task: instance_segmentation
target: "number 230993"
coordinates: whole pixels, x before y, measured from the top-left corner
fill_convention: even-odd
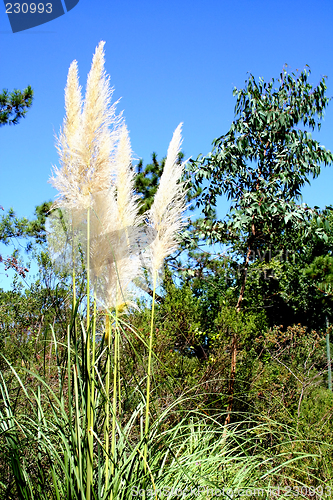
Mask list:
[[[29,13],[33,14],[37,13],[41,14],[45,12],[46,13],[52,13],[52,3],[44,3],[41,2],[37,3],[6,3],[6,14],[18,14],[22,13],[24,14]]]

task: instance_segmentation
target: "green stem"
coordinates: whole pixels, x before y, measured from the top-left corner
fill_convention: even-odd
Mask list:
[[[121,412],[121,381],[120,362],[120,336],[118,336],[117,347],[118,347],[117,360],[118,365],[117,369],[118,381],[118,413],[120,416]]]
[[[67,331],[67,372],[68,386],[67,390],[68,394],[68,412],[69,422],[73,421],[72,409],[73,401],[73,396],[71,388],[71,361],[70,338],[70,327],[68,324]],[[72,429],[71,432],[72,439],[75,444],[76,451],[77,453],[77,443],[75,443],[75,434]],[[69,480],[67,479],[66,483],[66,489],[68,493],[69,491]]]
[[[90,454],[92,466],[93,468],[93,431],[94,425],[95,403],[95,364],[96,342],[96,315],[97,311],[96,300],[96,295],[94,298],[94,310],[93,327],[93,331],[92,336],[93,334],[92,345],[92,359],[91,370],[92,368],[91,377],[91,406],[90,413],[91,411],[90,424],[91,432],[89,436],[90,440]]]
[[[154,312],[155,296],[156,286],[157,272],[154,273],[153,292],[152,306],[151,325],[150,329],[149,352],[148,362],[147,377],[147,384],[146,403],[145,426],[145,439],[146,441],[144,447],[144,467],[146,472],[147,454],[147,439],[149,427],[149,410],[150,398],[151,376],[151,372],[152,350],[153,338],[154,316]]]
[[[117,313],[117,309],[116,311],[115,337],[114,342],[114,356],[113,391],[113,404],[112,427],[112,443],[111,448],[112,460],[112,464],[111,469],[112,475],[114,475],[115,453],[115,446],[116,438],[115,440],[116,428],[116,420],[117,398],[117,389],[118,369],[117,371],[118,365],[118,328]]]
[[[84,494],[82,489],[83,487],[83,477],[82,454],[81,431],[80,425],[81,419],[79,401],[78,375],[77,364],[73,364],[74,384],[75,409],[76,416],[75,419],[76,435],[77,447],[78,451],[79,473],[79,489],[81,492],[82,500],[84,500]]]
[[[72,311],[74,323],[73,327],[74,335],[75,343],[76,341],[76,317],[75,313],[76,303],[76,286],[75,265],[75,257],[74,236],[74,231],[73,216],[72,219],[72,264],[73,266],[72,279],[73,298],[73,302]]]
[[[105,415],[104,435],[105,447],[105,492],[108,488],[109,476],[109,434],[110,412],[110,358],[111,336],[111,324],[109,315],[107,312],[106,317],[106,336],[108,344],[107,354],[106,373],[106,383],[105,388],[106,392]]]
[[[91,489],[92,483],[93,461],[92,436],[91,406],[91,374],[90,351],[90,303],[89,299],[90,291],[90,210],[88,207],[87,212],[87,316],[86,349],[86,354],[87,394],[86,407],[87,429],[86,428],[87,436],[87,443],[86,460],[87,472],[86,495],[86,500],[91,500]]]
[[[331,365],[330,346],[330,336],[328,332],[329,324],[328,318],[326,316],[326,324],[327,328],[326,341],[327,352],[328,368],[328,388],[332,393],[332,378]]]
[[[88,337],[88,333],[90,324],[90,208],[88,208],[87,211],[87,335]]]

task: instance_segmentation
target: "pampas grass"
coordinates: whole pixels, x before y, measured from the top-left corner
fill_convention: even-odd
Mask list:
[[[142,218],[138,217],[138,197],[134,192],[134,173],[131,167],[132,153],[127,129],[120,115],[115,114],[116,103],[111,105],[112,90],[104,70],[104,42],[101,42],[96,49],[88,77],[84,104],[81,99],[81,90],[78,83],[77,64],[75,60],[70,66],[65,93],[66,115],[63,127],[58,137],[57,144],[61,168],[54,167],[50,182],[59,192],[59,197],[54,206],[67,210],[72,226],[80,228],[78,239],[87,251],[86,255],[88,280],[92,277],[98,300],[109,310],[129,301],[125,296],[130,284],[141,273],[141,265],[137,258],[130,255],[129,240],[128,231],[142,223]]]
[[[118,310],[121,305],[131,303],[131,296],[130,285],[143,273],[138,253],[133,250],[133,238],[135,231],[143,222],[143,218],[138,215],[139,209],[138,201],[139,197],[134,191],[134,181],[135,175],[132,168],[132,152],[127,127],[122,125],[119,135],[119,139],[112,166],[112,171],[115,179],[113,187],[107,192],[98,194],[95,198],[96,202],[96,232],[99,236],[96,240],[96,250],[92,259],[93,265],[99,270],[100,286],[99,296],[107,309]],[[97,205],[98,198],[100,200],[101,210]]]
[[[55,167],[50,182],[59,192],[59,199],[56,206],[72,208],[88,209],[92,204],[91,196],[95,193],[109,189],[112,185],[112,179],[110,167],[112,156],[118,135],[118,129],[121,122],[121,115],[116,117],[115,108],[117,103],[111,104],[111,99],[113,91],[104,70],[104,42],[101,42],[96,49],[93,59],[91,69],[88,76],[84,103],[82,103],[80,89],[78,82],[76,60],[70,67],[65,92],[66,114],[63,128],[58,138],[57,145],[60,160],[61,168]]]
[[[81,125],[81,110],[82,104],[81,87],[79,86],[77,62],[73,61],[69,69],[65,91],[65,105],[66,113],[63,126],[57,139],[56,145],[61,166],[61,170],[54,166],[52,175],[50,182],[59,192],[63,202],[71,199],[71,193],[72,185],[77,183],[75,163],[77,159],[76,152],[76,146]],[[60,206],[62,202],[57,205]]]
[[[132,167],[132,151],[127,127],[123,125],[120,130],[118,146],[115,157],[114,166],[116,177],[117,202],[119,218],[123,227],[124,228],[137,226],[142,223],[143,218],[138,216],[139,208],[138,202],[140,197],[134,192],[135,174],[134,170]]]
[[[109,481],[109,466],[111,457],[111,476],[115,470],[116,430],[117,403],[120,392],[120,374],[118,364],[120,358],[119,323],[119,313],[132,304],[133,283],[143,276],[141,249],[140,238],[148,239],[144,226],[155,236],[146,253],[149,257],[147,267],[153,279],[153,299],[147,375],[145,442],[143,458],[145,471],[150,469],[147,460],[147,445],[148,441],[154,306],[157,277],[165,259],[177,248],[177,234],[184,225],[185,197],[186,192],[182,180],[183,166],[178,161],[181,143],[181,123],[175,131],[169,147],[164,169],[153,205],[145,215],[139,216],[139,197],[134,190],[135,174],[132,167],[132,153],[128,131],[120,116],[115,115],[116,103],[111,105],[112,90],[104,70],[104,41],[96,49],[88,77],[84,103],[81,98],[76,61],[70,66],[65,93],[66,116],[57,143],[61,168],[54,168],[51,183],[59,190],[59,197],[55,205],[70,213],[68,218],[71,222],[74,246],[74,226],[80,227],[78,238],[86,250],[87,288],[87,325],[85,338],[86,394],[85,408],[86,422],[86,499],[90,500],[93,487],[94,451],[94,431],[96,396],[95,392],[96,312],[97,299],[106,311],[105,338],[107,344],[105,372],[105,421],[104,426],[105,482],[107,488]],[[110,351],[112,330],[114,335],[111,453],[109,440],[110,410]],[[93,327],[90,326],[90,278],[95,297]],[[75,281],[73,272],[73,294],[75,297]]]
[[[50,182],[59,190],[59,199],[56,206],[75,211],[77,216],[82,220],[86,212],[86,238],[81,234],[82,241],[86,241],[87,295],[86,376],[87,395],[86,406],[87,430],[87,438],[86,461],[87,465],[86,498],[90,500],[93,476],[94,384],[95,376],[93,372],[95,361],[95,336],[93,332],[92,366],[91,364],[90,341],[90,267],[96,268],[96,264],[90,262],[91,252],[91,225],[93,235],[96,230],[95,224],[91,224],[91,209],[101,201],[98,197],[98,193],[113,190],[113,181],[111,173],[111,163],[118,132],[118,126],[122,119],[115,115],[115,104],[111,105],[112,90],[104,70],[104,42],[101,42],[96,49],[87,81],[85,99],[84,103],[81,102],[76,63],[72,64],[69,71],[65,94],[66,112],[65,123],[58,140],[58,149],[60,158],[61,168],[55,170]],[[95,245],[98,244],[99,236],[98,231],[95,235]],[[94,308],[96,312],[96,295]],[[93,330],[95,329],[95,312]],[[73,290],[75,285],[73,281]]]
[[[168,153],[158,189],[156,193],[152,207],[148,212],[148,221],[156,233],[155,239],[151,244],[149,249],[150,261],[149,270],[151,274],[153,283],[153,295],[149,347],[147,378],[146,404],[145,423],[145,435],[147,440],[149,428],[149,416],[150,394],[152,371],[152,352],[153,338],[155,297],[158,274],[162,267],[165,258],[175,251],[178,247],[177,236],[185,222],[183,214],[186,208],[184,184],[181,179],[183,172],[183,164],[179,164],[178,161],[181,143],[181,132],[182,124],[179,124],[174,133],[168,149]],[[147,459],[147,442],[144,448],[144,458]]]
[[[132,167],[132,153],[127,129],[120,115],[116,117],[115,110],[116,103],[111,105],[112,90],[104,70],[104,41],[96,49],[88,78],[84,104],[81,99],[76,60],[70,66],[65,93],[66,115],[57,145],[61,166],[60,170],[55,167],[50,181],[59,192],[59,199],[54,206],[74,210],[73,223],[79,225],[85,218],[90,230],[80,237],[87,249],[87,273],[91,270],[100,299],[108,309],[126,302],[125,292],[142,272],[142,263],[138,258],[139,252],[133,252],[133,240],[134,228],[139,228],[145,219],[155,236],[146,253],[149,257],[146,265],[153,279],[161,269],[164,259],[177,249],[177,235],[185,223],[183,215],[186,207],[184,184],[181,180],[183,165],[178,162],[181,143],[181,123],[175,131],[169,147],[164,169],[152,208],[143,216],[139,217],[139,197],[134,191],[134,182],[135,174]],[[105,283],[97,285],[98,279]],[[86,234],[89,238],[88,245]]]
[[[156,193],[152,207],[148,212],[149,223],[156,230],[156,237],[150,247],[151,256],[150,261],[150,270],[152,277],[159,272],[166,257],[172,254],[178,248],[177,236],[186,223],[184,216],[186,205],[185,197],[186,195],[185,185],[181,179],[184,169],[184,164],[178,163],[178,158],[182,141],[181,134],[182,124],[179,124],[174,133],[168,149],[167,157],[157,192]]]

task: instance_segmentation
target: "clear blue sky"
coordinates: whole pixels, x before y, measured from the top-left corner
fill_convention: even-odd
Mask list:
[[[233,0],[169,0],[165,2],[148,0],[80,0],[77,6],[63,16],[39,27],[13,34],[2,2],[0,6],[0,89],[24,88],[30,84],[35,93],[33,105],[19,125],[0,129],[0,204],[6,209],[12,206],[19,216],[32,217],[35,205],[54,198],[56,192],[48,182],[52,165],[58,162],[53,135],[58,132],[64,116],[64,90],[69,65],[75,59],[79,62],[80,84],[84,87],[95,47],[101,39],[106,41],[106,70],[115,89],[114,98],[121,98],[117,111],[123,110],[136,156],[148,162],[154,150],[161,159],[165,154],[172,134],[179,122],[183,121],[183,149],[187,157],[210,151],[212,140],[227,131],[233,118],[235,100],[232,95],[233,86],[242,87],[249,71],[256,77],[277,78],[286,62],[291,70],[302,69],[307,63],[312,69],[311,83],[317,84],[323,75],[327,75],[328,95],[333,96],[333,0],[310,1],[306,0]],[[333,168],[323,169],[320,177],[304,190],[304,201],[312,205],[324,206],[332,203]],[[322,144],[333,151],[333,102],[330,103],[320,134],[314,134]]]

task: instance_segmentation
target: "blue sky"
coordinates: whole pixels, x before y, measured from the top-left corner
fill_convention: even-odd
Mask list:
[[[100,40],[105,40],[106,70],[115,89],[114,99],[121,98],[117,111],[123,110],[135,155],[148,163],[154,150],[160,159],[165,155],[173,132],[179,122],[183,121],[183,149],[187,157],[209,152],[213,139],[227,132],[232,121],[235,102],[231,92],[234,86],[243,87],[248,72],[266,78],[277,77],[286,62],[291,70],[302,69],[307,63],[312,69],[311,83],[317,84],[323,75],[327,75],[328,96],[333,96],[333,4],[332,0],[308,1],[236,0],[232,2],[223,0],[169,0],[165,2],[146,0],[80,0],[77,6],[63,16],[39,27],[13,34],[2,3],[0,7],[0,89],[24,88],[30,84],[35,92],[34,104],[20,125],[0,128],[0,204],[6,209],[12,206],[19,216],[31,217],[36,205],[55,197],[56,192],[48,182],[52,165],[58,162],[53,135],[58,132],[64,116],[64,90],[69,65],[75,59],[79,62],[80,84],[84,87],[95,47]],[[304,202],[322,207],[332,203],[333,168],[325,168],[318,179],[304,190]],[[313,135],[326,147],[333,150],[333,101],[325,114],[321,132]],[[220,203],[221,217],[226,204]]]

